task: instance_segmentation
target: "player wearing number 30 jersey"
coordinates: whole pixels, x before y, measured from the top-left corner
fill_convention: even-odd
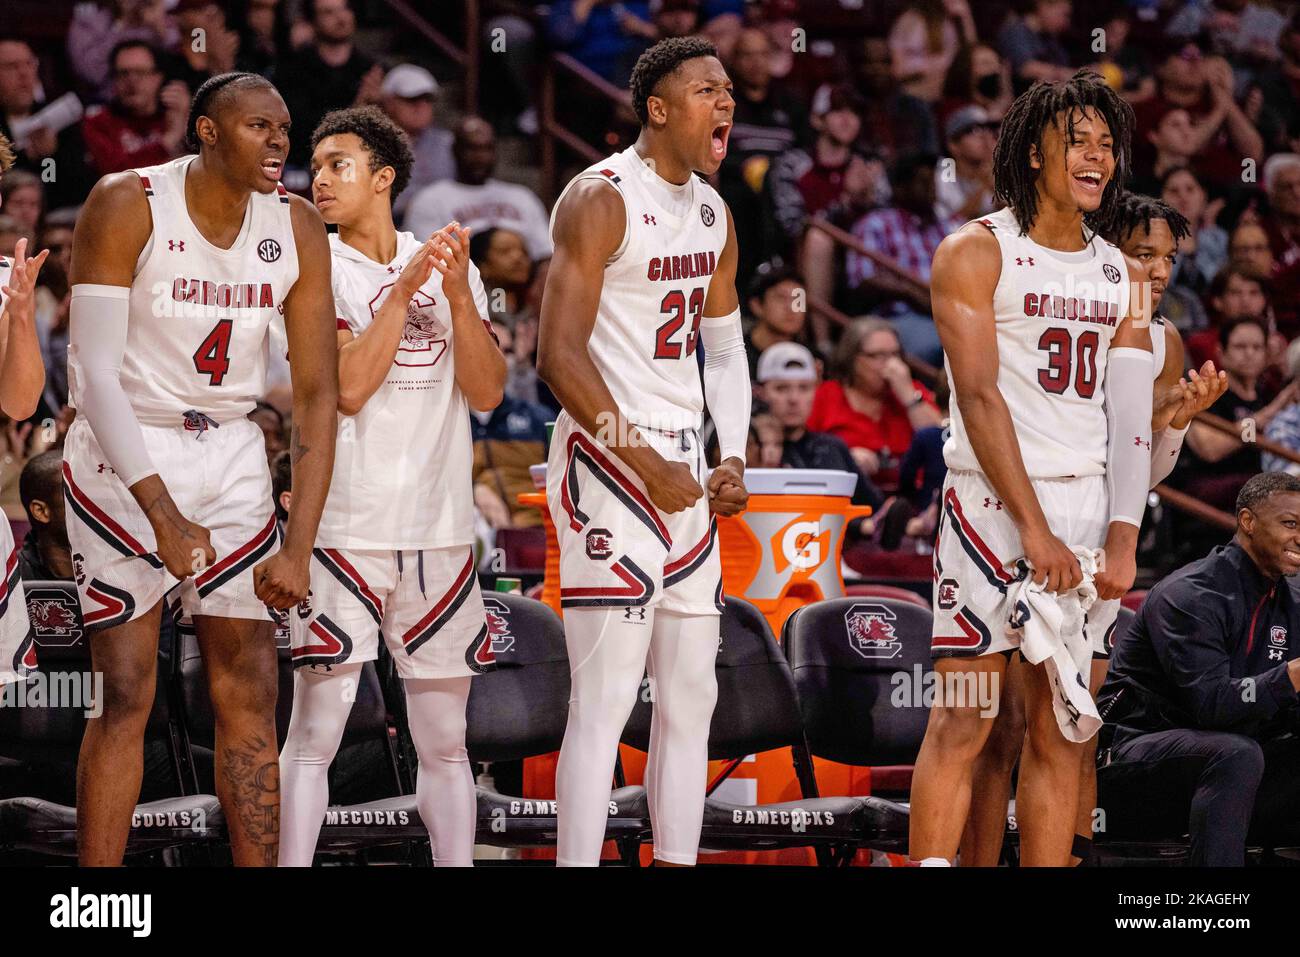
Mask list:
[[[947,687],[1001,686],[1012,648],[1036,664],[1023,670],[1027,727],[1017,804],[1022,826],[1022,863],[1065,866],[1072,849],[1083,745],[1101,723],[1086,688],[1093,647],[1116,612],[1113,601],[1080,609],[1085,573],[1101,599],[1119,598],[1133,583],[1136,542],[1150,476],[1152,377],[1149,299],[1138,286],[1146,277],[1088,225],[1111,215],[1128,172],[1133,111],[1097,75],[1081,71],[1067,81],[1037,84],[1018,98],[1004,120],[995,154],[995,189],[1007,208],[964,226],[939,245],[932,270],[932,299],[953,393],[953,430],[944,452],[949,468],[936,547],[933,651],[937,671],[954,677]],[[914,779],[909,854],[927,865],[954,859],[969,808],[974,764],[993,725],[992,714],[957,696],[932,708]]]

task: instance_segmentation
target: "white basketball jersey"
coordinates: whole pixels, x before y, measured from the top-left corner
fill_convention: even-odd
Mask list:
[[[436,270],[408,304],[405,333],[387,378],[354,417],[340,417],[331,485],[316,539],[320,547],[407,550],[467,545],[473,541],[472,442],[468,403],[455,380],[452,314],[442,290],[442,277]],[[359,334],[369,327],[405,264],[422,244],[409,232],[399,232],[395,258],[389,263],[377,263],[331,234],[333,288],[340,328]],[[479,317],[487,322],[487,298],[477,268],[471,263],[469,279]]]
[[[155,167],[137,169],[152,215],[152,233],[137,261],[129,299],[129,321],[120,381],[141,424],[164,427],[192,424],[198,412],[219,424],[246,415],[266,390],[265,379],[272,321],[282,324],[284,298],[298,278],[299,268],[288,195],[281,186],[275,193],[251,195],[239,235],[229,249],[218,248],[205,239],[191,220],[185,201],[185,179],[193,154]],[[70,355],[70,404],[80,406],[76,358]]]
[[[626,218],[624,241],[606,266],[595,325],[589,343],[590,355],[623,415],[633,422],[666,430],[698,428],[704,407],[696,345],[708,287],[727,239],[726,210],[717,192],[697,176],[691,176],[689,204],[679,216],[666,209],[647,186],[657,176],[631,147],[587,168],[566,186],[565,193],[583,179],[599,179],[612,185],[623,196]]]
[[[999,365],[998,387],[1007,402],[1028,476],[1034,479],[1104,475],[1107,457],[1107,424],[1103,404],[1107,353],[1111,339],[1128,310],[1128,278],[1125,258],[1118,248],[1087,231],[1087,246],[1079,252],[1062,252],[1039,245],[1022,232],[1009,208],[978,220],[996,236],[1002,255],[1001,274],[993,296]],[[952,430],[943,450],[949,468],[981,471],[963,422],[957,401],[951,403]]]

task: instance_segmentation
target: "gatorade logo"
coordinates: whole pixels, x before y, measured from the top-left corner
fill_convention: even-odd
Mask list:
[[[801,571],[811,570],[819,566],[825,557],[827,546],[827,535],[823,531],[818,521],[796,520],[788,525],[779,533],[775,551],[792,567]]]

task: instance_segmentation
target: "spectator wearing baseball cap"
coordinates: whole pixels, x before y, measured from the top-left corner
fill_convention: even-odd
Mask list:
[[[802,280],[798,273],[777,257],[760,265],[756,270],[748,290],[747,307],[754,320],[746,326],[744,341],[752,381],[756,382],[761,354],[773,344],[806,341],[807,314]]]
[[[999,122],[991,118],[983,107],[972,104],[954,111],[945,122],[944,133],[948,154],[940,160],[935,172],[935,207],[940,217],[962,222],[984,215],[994,210],[993,179],[993,156]]]
[[[437,82],[429,71],[415,64],[398,64],[386,74],[381,85],[381,105],[386,114],[408,134],[415,159],[409,184],[393,201],[394,218],[400,220],[411,200],[421,189],[437,181],[452,178],[455,174],[455,163],[452,149],[454,137],[450,131],[437,125],[435,121],[435,99],[439,89]]]
[[[884,499],[879,490],[861,470],[843,440],[833,435],[809,430],[808,423],[820,379],[815,358],[807,348],[795,342],[778,342],[764,351],[758,361],[756,378],[759,397],[781,427],[783,435],[781,462],[782,467],[809,469],[829,469],[849,472],[859,476],[852,502],[879,508]]]

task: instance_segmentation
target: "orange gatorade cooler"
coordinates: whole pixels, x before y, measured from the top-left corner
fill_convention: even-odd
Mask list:
[[[858,476],[852,473],[832,470],[747,469],[744,478],[750,496],[746,511],[738,516],[718,518],[718,529],[724,593],[744,597],[761,610],[778,638],[786,618],[798,607],[822,599],[844,595],[840,558],[847,522],[871,515],[870,507],[850,504]]]

